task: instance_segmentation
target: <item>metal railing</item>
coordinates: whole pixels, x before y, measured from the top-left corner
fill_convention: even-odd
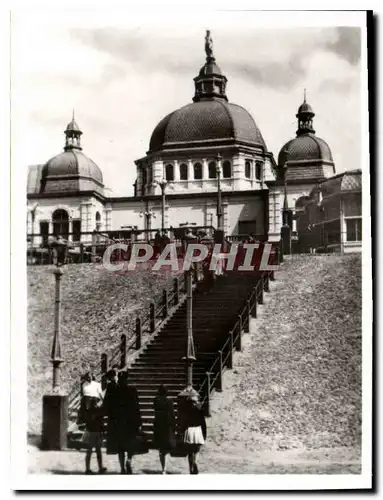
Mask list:
[[[142,348],[155,332],[175,311],[178,305],[182,303],[186,297],[186,284],[184,274],[174,278],[172,289],[167,288],[163,290],[162,294],[150,302],[149,311],[136,317],[135,328],[128,337],[126,334],[121,335],[119,343],[113,347],[109,352],[103,352],[100,357],[100,362],[90,369],[95,378],[102,381],[103,387],[106,381],[105,378],[107,373],[110,368],[116,368],[120,370],[124,370],[128,363],[128,353],[131,351],[137,351]],[[75,383],[69,393],[68,400],[69,414],[72,415],[79,409],[82,395],[82,379]]]
[[[236,322],[229,332],[226,340],[218,352],[212,364],[206,374],[199,388],[199,392],[201,403],[205,411],[206,416],[210,416],[210,397],[213,390],[223,391],[223,372],[226,367],[230,369],[233,367],[233,350],[242,351],[242,332],[249,332],[251,317],[257,318],[257,308],[258,304],[263,304],[263,298],[264,292],[269,292],[269,280],[274,281],[274,271],[268,271],[263,273],[254,287],[250,295],[239,314]]]

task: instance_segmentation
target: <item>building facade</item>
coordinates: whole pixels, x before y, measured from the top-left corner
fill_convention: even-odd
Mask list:
[[[73,116],[65,131],[64,151],[44,164],[30,167],[28,173],[27,208],[28,234],[33,235],[33,245],[45,244],[49,236],[60,234],[74,242],[86,242],[93,231],[117,231],[125,227],[134,227],[140,230],[183,225],[211,226],[218,227],[219,221],[226,235],[253,234],[276,242],[280,237],[283,204],[288,205],[293,231],[297,234],[297,219],[314,186],[335,174],[335,169],[329,145],[315,135],[313,127],[314,112],[305,98],[297,113],[298,125],[297,136],[282,147],[276,162],[252,116],[245,108],[230,102],[227,96],[227,79],[216,62],[210,33],[207,32],[205,43],[206,61],[194,79],[195,90],[192,102],[168,114],[154,128],[146,154],[135,162],[137,172],[134,196],[124,197],[106,196],[101,168],[83,152],[81,145],[82,132]],[[217,198],[218,185],[221,192],[221,217],[218,221]]]

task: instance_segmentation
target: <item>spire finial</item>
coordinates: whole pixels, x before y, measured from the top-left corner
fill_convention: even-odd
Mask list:
[[[75,119],[75,110],[73,107],[72,112],[72,121],[76,120]]]
[[[304,88],[304,103],[306,103],[306,88]]]
[[[212,39],[210,30],[206,30],[205,43],[205,50],[207,58],[208,59],[214,59],[213,50],[213,41]]]

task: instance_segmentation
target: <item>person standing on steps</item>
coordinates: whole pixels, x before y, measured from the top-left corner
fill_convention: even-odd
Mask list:
[[[141,433],[141,427],[142,423],[139,405],[138,391],[133,387],[128,385],[128,379],[127,372],[123,371],[120,376],[116,393],[117,403],[117,420],[116,424],[118,437],[118,453],[121,470],[121,474],[132,474],[132,469],[131,462],[138,439]],[[125,460],[125,453],[126,455],[126,463]]]
[[[107,417],[107,449],[106,451],[108,455],[114,454],[118,454],[119,449],[118,448],[119,439],[118,430],[118,410],[119,406],[118,393],[118,387],[117,372],[114,368],[108,371],[106,378],[107,385],[104,400],[104,413]]]
[[[158,449],[162,470],[162,474],[166,474],[167,456],[176,445],[175,438],[176,423],[175,419],[174,406],[172,401],[168,396],[166,387],[162,384],[158,390],[157,394],[154,401],[154,409],[155,413],[153,437],[153,448]]]
[[[90,467],[93,449],[95,449],[100,474],[105,473],[107,469],[103,466],[101,446],[102,446],[103,419],[102,398],[101,384],[96,382],[90,373],[87,373],[84,377],[83,395],[81,402],[80,418],[84,421],[86,430],[84,436],[84,442],[87,448],[85,460],[85,474],[92,474],[92,471]]]
[[[200,448],[205,442],[207,434],[207,430],[206,423],[202,408],[199,402],[198,392],[191,395],[185,402],[185,412],[184,412],[181,424],[181,431],[183,431],[183,437],[184,445],[187,450],[190,474],[198,474],[197,457]]]

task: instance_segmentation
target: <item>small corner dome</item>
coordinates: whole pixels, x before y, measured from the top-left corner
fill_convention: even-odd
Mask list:
[[[42,174],[43,178],[54,177],[73,176],[87,178],[93,180],[102,185],[103,185],[103,178],[102,171],[94,161],[85,155],[81,150],[71,150],[65,151],[53,157],[45,165]]]
[[[281,149],[278,156],[278,163],[279,167],[283,167],[286,162],[292,162],[308,160],[317,160],[334,163],[330,148],[326,142],[322,139],[311,133],[298,136],[295,138],[287,142]]]

